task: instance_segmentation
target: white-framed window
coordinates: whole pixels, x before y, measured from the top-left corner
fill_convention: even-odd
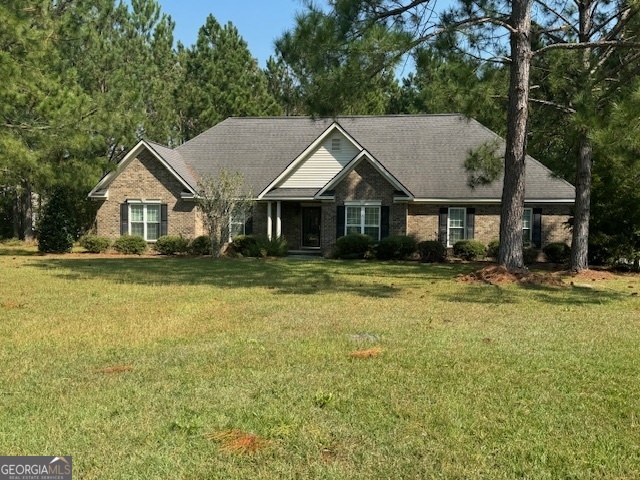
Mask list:
[[[245,235],[245,227],[247,218],[246,211],[242,210],[235,210],[232,214],[230,219],[229,232],[229,241],[231,241],[236,237],[240,235]]]
[[[129,203],[129,226],[128,230],[131,235],[140,235],[147,241],[154,241],[158,239],[160,235],[161,209],[161,204]]]
[[[381,207],[380,202],[357,202],[350,204],[345,203],[345,235],[356,233],[365,234],[370,236],[376,241],[380,241],[381,225]]]
[[[460,207],[450,207],[448,211],[447,236],[447,246],[452,247],[456,242],[466,239],[466,208]]]
[[[532,208],[524,208],[523,215],[523,243],[532,243],[532,231],[533,221]]]

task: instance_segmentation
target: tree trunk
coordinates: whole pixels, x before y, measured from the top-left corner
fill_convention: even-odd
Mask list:
[[[20,218],[21,220],[20,209],[20,191],[16,188],[12,187],[13,198],[12,205],[12,215],[13,233],[13,237],[17,239],[23,239],[22,233]]]
[[[30,184],[26,181],[22,181],[22,189],[20,202],[21,204],[21,220],[24,240],[31,241],[35,239],[33,224],[33,207],[32,192]]]
[[[581,132],[579,153],[577,163],[575,210],[572,237],[572,244],[570,262],[570,269],[575,272],[579,272],[588,268],[588,244],[590,212],[590,200],[592,173],[593,157],[593,150],[591,142],[587,135],[587,132]]]
[[[593,159],[593,147],[585,127],[580,133],[579,151],[576,166],[576,183],[575,210],[572,234],[572,242],[570,260],[570,269],[575,272],[579,272],[588,268],[588,246],[590,211],[590,203]],[[592,15],[592,1],[582,1],[578,4],[579,14],[579,42],[586,42],[590,41],[590,32],[593,20]],[[588,48],[582,52],[583,86],[585,95],[581,102],[589,109],[594,108],[591,96],[592,90],[590,71],[591,67],[590,57],[592,49]]]
[[[512,4],[511,26],[517,31],[511,33],[510,41],[511,47],[510,81],[509,90],[509,107],[507,115],[507,128],[504,176],[500,228],[499,263],[510,270],[524,269],[522,220],[524,204],[525,186],[525,167],[527,136],[528,104],[531,54],[530,32],[531,24],[531,0],[514,0]]]

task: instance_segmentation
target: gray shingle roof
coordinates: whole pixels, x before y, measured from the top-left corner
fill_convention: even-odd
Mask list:
[[[147,144],[170,165],[173,170],[195,191],[197,191],[197,181],[178,150],[167,147],[150,141],[146,141]]]
[[[417,198],[446,199],[500,199],[502,190],[502,178],[490,185],[471,189],[467,186],[467,173],[464,167],[464,161],[471,150],[488,141],[498,139],[503,150],[505,145],[497,135],[476,121],[458,114],[444,115],[410,115],[363,117],[340,117],[335,119],[360,145],[366,149]],[[160,153],[180,173],[180,162],[188,164],[196,175],[215,174],[222,168],[243,173],[246,182],[256,195],[264,189],[333,123],[334,119],[312,119],[305,117],[268,117],[264,118],[229,118],[174,150],[166,148]],[[573,185],[552,176],[551,172],[535,159],[527,157],[526,199],[573,199],[575,193]],[[179,153],[172,161],[168,159],[169,152]]]

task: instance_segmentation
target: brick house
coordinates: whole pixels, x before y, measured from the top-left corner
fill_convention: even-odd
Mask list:
[[[238,215],[231,223],[232,236],[240,233],[285,237],[291,250],[317,250],[328,253],[338,237],[350,233],[366,233],[377,239],[390,235],[412,235],[418,240],[438,239],[450,247],[459,239],[476,239],[486,244],[498,238],[502,180],[472,189],[468,185],[464,163],[470,152],[481,145],[493,142],[504,148],[504,141],[477,121],[457,114],[445,115],[412,115],[311,119],[306,117],[230,118],[174,149],[143,140],[126,155],[114,171],[106,175],[88,195],[101,203],[97,216],[97,234],[114,238],[124,233],[139,234],[150,242],[165,234],[194,237],[204,233],[196,207],[197,179],[205,175],[216,176],[221,169],[242,173],[246,185],[254,194],[256,202],[251,212]],[[525,206],[523,229],[525,239],[539,248],[551,242],[570,242],[570,233],[565,226],[574,202],[574,186],[552,175],[550,171],[535,159],[527,156]]]

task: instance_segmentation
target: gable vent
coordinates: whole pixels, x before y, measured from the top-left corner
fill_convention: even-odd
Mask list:
[[[331,150],[334,151],[340,151],[341,149],[341,139],[339,138],[333,138],[332,141],[331,146]]]

